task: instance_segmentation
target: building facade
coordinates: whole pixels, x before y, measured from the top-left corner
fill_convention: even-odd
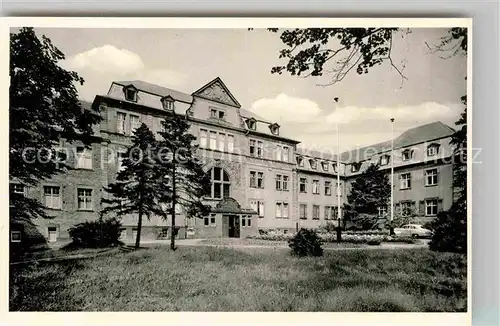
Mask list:
[[[335,155],[298,149],[299,141],[283,136],[277,121],[268,121],[241,107],[222,80],[216,78],[190,95],[141,81],[112,82],[107,94],[96,96],[90,108],[99,112],[103,119],[95,129],[96,141],[89,149],[80,144],[68,144],[61,140],[61,149],[67,153],[68,163],[75,168],[35,187],[24,187],[21,183],[11,182],[11,191],[40,199],[54,219],[36,220],[37,228],[48,241],[68,240],[68,228],[78,223],[98,218],[103,196],[109,196],[102,187],[115,181],[121,160],[131,142],[130,134],[144,122],[156,135],[162,129],[161,120],[173,112],[184,116],[190,121],[190,131],[197,139],[205,171],[210,174],[212,182],[211,194],[204,200],[213,207],[212,213],[203,219],[188,218],[182,207],[176,207],[176,223],[179,227],[177,237],[242,237],[257,233],[259,229],[273,229],[288,232],[300,227],[315,228],[337,218],[337,205],[346,202],[351,183],[371,163],[380,164],[382,169],[390,169],[390,143],[383,143],[341,154],[339,163]],[[433,217],[439,210],[450,208],[452,199],[452,174],[450,137],[455,130],[439,122],[408,130],[394,140],[395,202],[398,208],[412,207],[417,215]],[[152,216],[143,222],[142,239],[168,239],[170,220]],[[136,236],[137,216],[124,216],[122,238],[131,240]],[[387,207],[382,207],[380,213],[387,212]]]

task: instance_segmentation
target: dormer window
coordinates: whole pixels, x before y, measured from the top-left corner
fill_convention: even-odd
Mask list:
[[[249,118],[251,119],[246,120],[247,126],[250,130],[256,130],[256,120],[253,118]]]
[[[322,167],[324,171],[328,171],[328,164],[329,163],[325,162],[320,163],[322,164]]]
[[[356,163],[352,163],[351,168],[351,172],[358,172],[360,169],[362,163],[360,162]]]
[[[269,126],[270,130],[273,135],[279,135],[279,130],[280,126],[278,124],[274,123]]]
[[[389,164],[390,156],[388,155],[383,155],[382,157],[381,155],[379,162],[381,166],[385,166],[385,165]]]
[[[305,166],[304,165],[304,161],[303,157],[299,156],[297,156],[296,161],[297,159],[297,164],[301,167]]]
[[[317,161],[313,159],[311,159],[309,160],[310,166],[312,169],[317,169]]]
[[[174,109],[174,99],[172,97],[168,96],[169,97],[165,97],[160,101],[162,101],[163,109],[169,111],[173,111]]]
[[[128,101],[137,102],[137,89],[132,85],[128,85],[130,86],[124,87],[124,91],[125,99]]]
[[[435,144],[430,144],[427,148],[427,156],[434,156],[438,154],[439,150],[439,144],[437,144],[433,143]]]
[[[413,150],[407,149],[402,152],[402,160],[405,161],[411,160],[413,156]]]

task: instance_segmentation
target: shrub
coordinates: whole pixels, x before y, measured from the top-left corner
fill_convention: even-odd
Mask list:
[[[72,240],[72,246],[83,248],[98,248],[115,246],[121,244],[120,239],[119,241],[121,222],[115,218],[111,218],[104,220],[88,221],[77,224],[68,230],[70,236]]]
[[[448,211],[439,212],[436,219],[432,223],[431,230],[433,230],[433,234],[430,242],[429,243],[429,248],[435,251],[446,252],[467,253],[467,215],[465,211],[452,209]]]
[[[292,238],[289,241],[289,246],[292,250],[292,254],[296,256],[302,257],[307,256],[323,256],[322,240],[316,233],[314,230],[305,229],[303,228]]]
[[[381,241],[376,239],[372,239],[367,241],[367,245],[380,245],[381,243]]]

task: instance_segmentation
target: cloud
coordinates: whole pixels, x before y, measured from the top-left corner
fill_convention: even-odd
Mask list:
[[[59,63],[62,67],[78,72],[79,75],[84,78],[85,82],[83,86],[77,86],[80,98],[84,100],[92,101],[96,94],[105,94],[109,88],[112,81],[123,80],[141,80],[166,87],[179,88],[187,79],[186,75],[166,67],[151,67],[146,64],[139,55],[126,49],[120,49],[108,44],[99,47],[93,48],[70,57]]]
[[[104,45],[75,55],[67,60],[69,67],[77,71],[93,71],[102,74],[126,74],[133,73],[144,70],[144,64],[140,56],[126,49],[119,49],[111,45]]]
[[[410,128],[436,121],[441,121],[450,125],[456,120],[463,108],[459,103],[442,104],[435,102],[425,102],[418,105],[394,107],[339,107],[332,111],[322,110],[318,104],[311,99],[294,97],[284,94],[280,94],[274,98],[266,98],[255,101],[252,106],[251,110],[266,119],[280,123],[282,127],[282,135],[300,141],[300,147],[333,153],[337,153],[336,130],[336,124],[340,123],[340,150],[343,151],[373,144],[389,140],[391,136],[390,118],[395,118],[395,137]]]
[[[392,118],[399,122],[405,123],[418,121],[425,122],[447,119],[451,116],[456,115],[460,109],[456,104],[446,105],[434,102],[425,102],[416,106],[392,107],[376,107],[372,108],[348,107],[340,107],[326,117],[327,122],[332,123],[347,124],[361,120],[370,121],[388,121]]]
[[[293,97],[282,93],[273,98],[266,98],[260,99],[254,102],[251,107],[251,111],[269,120],[278,122],[279,124],[286,123],[308,122],[316,120],[322,111],[316,102],[305,98]]]

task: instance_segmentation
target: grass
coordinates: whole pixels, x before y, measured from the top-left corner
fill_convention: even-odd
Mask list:
[[[466,311],[466,258],[462,255],[437,253],[426,250],[395,250],[379,251],[365,250],[325,252],[325,256],[320,258],[292,258],[287,250],[270,250],[252,249],[238,250],[207,247],[183,247],[174,252],[164,246],[82,260],[38,265],[11,266],[10,293],[10,311],[357,311]]]
[[[220,245],[239,245],[243,246],[248,245],[266,246],[277,247],[284,247],[288,248],[288,241],[281,241],[269,240],[246,238],[241,239],[237,238],[212,238],[210,239],[204,239],[199,242],[203,244]],[[324,248],[358,248],[363,246],[361,244],[345,243],[326,243],[326,242],[322,244]]]

